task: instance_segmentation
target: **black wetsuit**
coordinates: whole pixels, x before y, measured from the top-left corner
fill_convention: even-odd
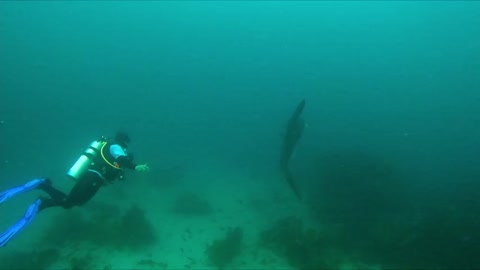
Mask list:
[[[80,206],[84,204],[92,198],[106,181],[111,182],[116,180],[120,175],[123,169],[136,169],[132,159],[127,156],[119,156],[118,158],[114,159],[109,150],[104,152],[106,159],[112,163],[116,162],[121,169],[116,169],[105,163],[104,161],[98,162],[79,179],[71,190],[68,195],[52,186],[51,182],[47,181],[39,186],[39,188],[47,193],[51,198],[42,198],[42,202],[40,206],[40,210],[51,207],[60,206],[66,209],[72,208],[74,206]],[[112,143],[108,143],[105,147],[106,149],[110,149]]]

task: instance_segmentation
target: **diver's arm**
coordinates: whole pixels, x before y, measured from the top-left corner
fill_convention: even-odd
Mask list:
[[[143,164],[137,165],[127,156],[120,156],[117,158],[117,162],[122,168],[126,168],[140,172],[150,171],[149,170],[149,168],[147,164]]]
[[[110,152],[112,156],[116,159],[116,161],[121,168],[125,168],[141,172],[149,171],[149,167],[145,164],[138,165],[133,162],[133,158],[126,155],[126,154],[123,148],[117,144],[115,144],[110,147]]]
[[[136,166],[137,166],[129,157],[122,155],[117,157],[116,161],[121,168],[125,168],[133,170],[135,170]]]

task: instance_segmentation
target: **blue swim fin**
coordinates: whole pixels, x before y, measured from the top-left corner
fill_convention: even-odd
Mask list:
[[[36,188],[41,184],[46,182],[48,180],[41,178],[37,179],[35,179],[28,182],[23,185],[15,187],[12,188],[1,193],[0,194],[0,203],[2,203],[8,199],[20,193],[26,192],[32,190]]]
[[[34,203],[29,206],[26,212],[22,218],[0,235],[0,247],[2,247],[6,245],[8,241],[12,238],[27,225],[31,222],[38,212],[40,206],[42,202],[41,199],[37,199]]]

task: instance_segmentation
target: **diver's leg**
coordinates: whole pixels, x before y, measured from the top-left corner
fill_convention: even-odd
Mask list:
[[[49,179],[46,179],[46,181],[38,186],[38,188],[44,191],[54,200],[59,201],[64,201],[67,196],[68,195],[54,187]]]
[[[42,202],[40,206],[39,211],[44,209],[47,208],[58,206],[62,206],[64,203],[67,196],[65,193],[59,190],[54,187],[49,179],[45,179],[47,180],[37,187],[47,193],[50,197],[51,198],[40,197],[42,198],[40,198]]]
[[[104,180],[100,176],[93,172],[88,171],[75,185],[67,196],[64,202],[63,207],[68,209],[74,206],[80,206],[84,204],[92,198],[97,192],[103,184]]]
[[[12,238],[27,225],[31,222],[38,212],[42,201],[41,199],[37,199],[34,203],[29,206],[26,212],[22,218],[0,235],[0,247],[2,247],[6,245],[8,241]]]

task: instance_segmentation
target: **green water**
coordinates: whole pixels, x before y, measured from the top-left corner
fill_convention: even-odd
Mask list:
[[[121,128],[129,130],[139,160],[152,160],[151,166],[190,165],[204,159],[220,160],[235,167],[264,171],[276,170],[283,128],[295,105],[304,97],[307,103],[304,116],[308,126],[296,152],[292,167],[314,217],[331,227],[333,233],[325,235],[325,243],[347,254],[357,254],[361,261],[391,268],[478,268],[480,245],[480,175],[478,154],[480,147],[480,4],[474,1],[324,2],[216,2],[117,2],[103,1],[45,2],[1,1],[0,9],[0,185],[3,189],[40,175],[60,178],[75,159],[79,150],[100,134],[110,134]]]

